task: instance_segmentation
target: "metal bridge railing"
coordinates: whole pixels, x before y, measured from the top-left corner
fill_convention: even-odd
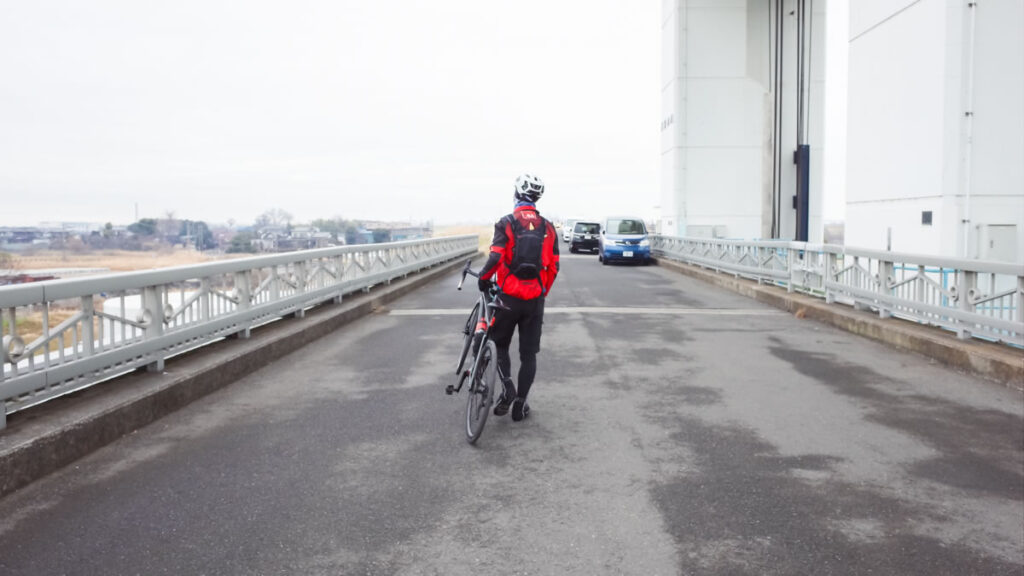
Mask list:
[[[892,316],[953,330],[962,339],[973,337],[1024,347],[1024,267],[1017,264],[955,259],[786,241],[748,241],[652,236],[652,250],[655,255],[750,279],[823,298],[829,303],[841,303],[875,311],[883,318]]]
[[[0,401],[0,428],[5,427],[6,415],[144,366],[155,371],[163,370],[164,359],[228,336],[248,337],[251,328],[289,315],[302,316],[306,308],[328,301],[340,302],[343,296],[478,251],[478,236],[466,235],[414,241],[318,249],[187,266],[0,287],[0,363]]]

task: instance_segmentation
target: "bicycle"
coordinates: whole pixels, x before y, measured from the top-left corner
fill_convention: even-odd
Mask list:
[[[465,382],[469,380],[469,385],[466,409],[466,434],[468,442],[472,444],[479,439],[494,402],[494,391],[500,383],[497,365],[497,353],[495,343],[489,339],[489,331],[494,321],[494,309],[508,309],[500,300],[501,290],[495,284],[488,292],[481,292],[463,327],[463,343],[455,372],[458,377],[457,385],[447,384],[445,391],[448,396],[460,392]],[[461,290],[467,274],[479,278],[471,269],[471,261],[466,261],[457,289]],[[473,353],[471,366],[464,369],[471,348]]]

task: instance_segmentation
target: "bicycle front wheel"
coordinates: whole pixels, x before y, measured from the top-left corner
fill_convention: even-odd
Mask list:
[[[496,345],[491,341],[487,341],[485,348],[481,351],[480,358],[475,371],[471,376],[471,385],[467,395],[466,418],[466,432],[468,442],[472,444],[476,442],[482,433],[485,423],[493,405],[494,391],[498,384]]]
[[[478,301],[473,308],[466,321],[463,332],[463,342],[461,351],[455,372],[456,375],[460,375],[465,363],[478,319],[480,311],[480,303]]]

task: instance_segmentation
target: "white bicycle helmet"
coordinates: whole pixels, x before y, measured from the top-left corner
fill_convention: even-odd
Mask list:
[[[539,178],[530,174],[523,174],[516,179],[514,196],[516,201],[522,201],[534,203],[544,194],[544,184]]]

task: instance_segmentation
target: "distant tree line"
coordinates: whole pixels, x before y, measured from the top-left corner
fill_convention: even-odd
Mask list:
[[[115,227],[109,222],[100,230],[84,235],[62,237],[51,242],[51,247],[62,249],[108,249],[147,250],[159,247],[180,245],[201,250],[223,249],[230,253],[245,253],[258,251],[253,241],[260,239],[263,234],[282,234],[289,237],[296,227],[290,213],[278,208],[273,208],[259,215],[250,226],[237,226],[230,219],[227,226],[213,229],[203,220],[177,219],[173,212],[166,212],[163,218],[142,218],[125,227]],[[391,241],[391,231],[385,229],[365,230],[363,221],[335,217],[315,219],[307,225],[322,233],[329,233],[332,244],[353,244]]]

